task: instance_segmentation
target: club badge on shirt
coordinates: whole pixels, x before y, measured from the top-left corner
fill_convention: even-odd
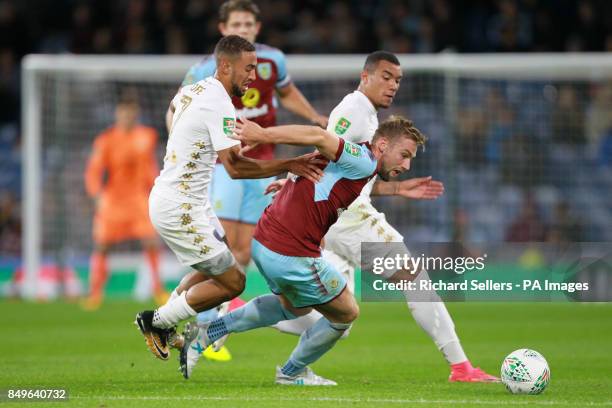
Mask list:
[[[257,73],[259,77],[263,80],[267,80],[271,78],[272,74],[272,68],[271,63],[267,62],[263,62],[265,63],[258,63],[257,66]]]

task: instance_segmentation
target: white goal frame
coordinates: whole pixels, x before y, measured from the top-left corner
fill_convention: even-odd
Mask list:
[[[35,297],[37,286],[36,272],[41,267],[41,172],[42,156],[41,145],[42,137],[41,118],[41,75],[54,74],[74,77],[83,76],[96,79],[169,81],[175,80],[178,86],[189,67],[202,57],[196,56],[137,56],[115,55],[108,56],[54,55],[27,55],[22,62],[22,111],[23,139],[22,155],[23,175],[22,188],[23,194],[22,209],[23,221],[22,254],[26,279],[22,296],[31,299]],[[456,81],[458,77],[540,79],[593,79],[612,78],[612,53],[552,53],[548,54],[488,54],[470,55],[448,54],[424,55],[398,55],[404,72],[429,72],[443,74],[445,79],[445,101],[457,101],[453,94],[457,92]],[[324,79],[357,79],[367,55],[291,55],[286,58],[291,77],[297,80]],[[451,123],[456,107],[448,102],[445,110]]]

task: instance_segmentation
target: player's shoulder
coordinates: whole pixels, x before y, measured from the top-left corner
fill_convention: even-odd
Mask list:
[[[362,114],[369,111],[371,103],[364,94],[359,91],[355,90],[345,96],[336,108],[348,112],[355,112],[361,115]]]
[[[157,137],[157,131],[154,127],[146,125],[141,124],[137,126],[136,130],[140,133],[148,136],[149,137]]]
[[[104,129],[95,137],[95,141],[98,142],[103,142],[113,137],[116,133],[117,128],[113,125],[110,126]]]
[[[279,49],[275,47],[265,44],[259,43],[255,43],[256,54],[258,58],[267,59],[271,60],[277,64],[284,64],[286,59],[285,54]]]
[[[182,87],[178,95],[175,97],[174,104],[177,109],[182,103],[187,103],[191,105],[193,111],[194,107],[200,111],[208,111],[221,112],[225,115],[233,114],[235,117],[235,110],[231,98],[221,83],[215,77],[208,77],[193,84]],[[187,102],[183,101],[184,95],[188,97]]]
[[[187,85],[192,84],[200,80],[213,75],[216,69],[216,62],[213,54],[208,54],[210,55],[205,55],[202,59],[192,65],[188,71],[183,81],[183,85]]]

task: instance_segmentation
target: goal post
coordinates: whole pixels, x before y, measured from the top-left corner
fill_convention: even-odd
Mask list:
[[[609,181],[603,168],[597,167],[596,146],[587,141],[565,148],[565,143],[553,132],[567,129],[569,141],[580,120],[585,128],[591,125],[590,109],[598,103],[598,92],[612,85],[612,55],[591,53],[565,54],[399,55],[404,77],[393,107],[380,113],[382,118],[392,112],[406,114],[429,135],[431,148],[415,160],[413,174],[434,176],[443,180],[447,186],[446,197],[434,203],[406,203],[390,197],[376,202],[403,234],[419,239],[450,240],[455,238],[458,211],[465,211],[471,219],[474,239],[499,240],[504,238],[500,232],[519,211],[518,192],[528,189],[550,206],[564,199],[583,216],[585,240],[612,240],[612,200],[610,184],[595,199],[596,183]],[[36,294],[37,273],[46,257],[54,257],[68,263],[87,256],[91,248],[90,232],[92,209],[85,196],[81,174],[93,137],[112,122],[111,112],[122,86],[137,86],[143,105],[144,123],[160,130],[160,150],[165,146],[164,113],[173,94],[189,67],[201,58],[197,56],[135,56],[27,55],[22,62],[23,186],[23,260],[26,279],[22,296],[32,299]],[[288,55],[288,71],[299,88],[322,114],[328,114],[344,95],[356,88],[366,55]],[[521,136],[523,153],[529,156],[527,161],[520,159],[520,174],[514,174],[507,159],[506,113],[514,133]],[[573,90],[576,107],[585,115],[566,117],[556,114],[566,84]],[[549,172],[545,167],[552,163],[554,169],[572,161],[576,168],[566,174]],[[280,124],[299,120],[281,107],[278,114]],[[597,178],[591,186],[580,185],[594,170]],[[585,158],[582,164],[575,158]]]

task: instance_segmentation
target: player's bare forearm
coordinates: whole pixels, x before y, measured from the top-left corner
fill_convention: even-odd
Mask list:
[[[327,127],[327,117],[320,115],[308,101],[297,87],[291,83],[285,87],[278,89],[279,97],[281,103],[284,108],[298,115],[323,128]]]
[[[398,187],[398,183],[394,181],[387,182],[379,180],[377,180],[373,186],[372,190],[371,195],[378,196],[389,196],[397,194]]]
[[[316,147],[322,155],[329,159],[334,159],[338,150],[340,141],[338,137],[319,127],[314,126],[290,125],[271,127],[265,129],[253,122],[246,119],[241,119],[242,123],[237,123],[234,136],[237,140],[241,140],[248,145],[255,145],[264,143],[269,144],[286,144]]]
[[[305,177],[314,182],[318,181],[322,175],[322,171],[317,166],[318,162],[314,159],[314,155],[306,155],[291,159],[260,160],[248,158],[240,154],[238,146],[217,152],[220,160],[223,164],[231,178],[236,179],[248,179],[265,178],[278,175],[288,171]]]

